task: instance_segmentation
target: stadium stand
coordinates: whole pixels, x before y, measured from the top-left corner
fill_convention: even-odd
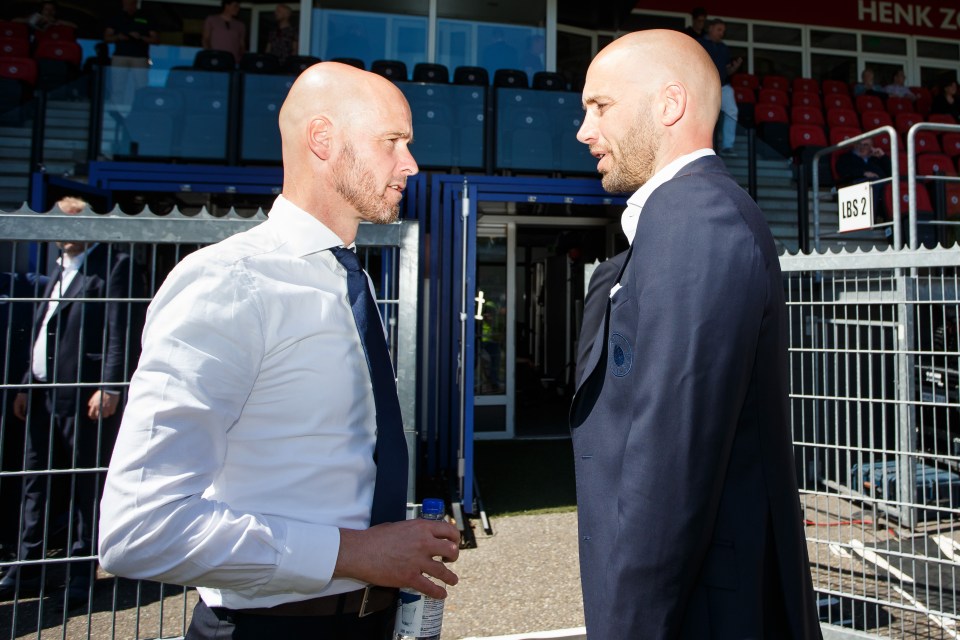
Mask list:
[[[785,108],[790,107],[790,101],[786,90],[777,88],[761,88],[758,93],[757,99],[757,103],[772,104],[780,105]]]
[[[412,78],[413,82],[440,83],[447,84],[450,80],[450,76],[448,68],[445,65],[432,63],[418,63],[414,66]]]
[[[816,80],[809,78],[794,78],[792,85],[792,91],[795,95],[799,92],[819,94],[820,90],[819,84]]]
[[[239,65],[239,70],[245,73],[274,74],[279,73],[281,69],[281,65],[279,59],[274,55],[266,53],[245,52],[241,58]]]
[[[795,90],[792,94],[792,104],[795,106],[801,106],[822,109],[822,101],[818,91],[811,91]]]
[[[193,64],[194,68],[209,71],[231,71],[236,67],[236,62],[232,53],[224,51],[214,50],[201,50],[196,53]]]
[[[757,103],[755,110],[755,119],[758,133],[770,148],[782,157],[789,157],[791,152],[789,142],[789,119],[784,105],[768,103]]]
[[[485,68],[473,66],[457,66],[454,71],[454,84],[465,85],[481,85],[485,86],[489,84],[489,76]]]
[[[529,81],[526,72],[518,69],[499,69],[495,71],[493,82],[494,87],[517,88],[529,88]]]
[[[850,91],[848,84],[845,82],[837,80],[826,79],[821,82],[821,92],[826,96],[832,94],[844,95],[849,97]]]
[[[314,64],[321,62],[320,57],[301,55],[294,55],[287,58],[283,68],[284,72],[298,75],[300,73]]]
[[[883,101],[880,97],[875,95],[862,94],[855,97],[855,101],[856,109],[861,112],[866,111],[882,111],[886,109]]]
[[[370,71],[387,78],[396,82],[403,81],[407,81],[408,77],[408,71],[405,63],[398,60],[376,60],[371,63]]]
[[[857,115],[857,112],[852,109],[846,108],[831,108],[826,111],[826,123],[831,129],[835,127],[856,127],[860,126],[860,121]]]
[[[833,93],[824,92],[823,107],[828,110],[837,108],[846,109],[853,109],[854,105],[849,95],[845,93],[841,93],[837,92]]]
[[[822,110],[813,107],[799,106],[795,105],[791,107],[790,116],[791,123],[798,124],[806,124],[823,126],[825,123]]]

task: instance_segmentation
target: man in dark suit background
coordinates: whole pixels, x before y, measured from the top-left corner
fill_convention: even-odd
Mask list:
[[[608,192],[635,192],[621,220],[631,247],[606,303],[604,316],[593,342],[571,410],[577,484],[581,574],[588,636],[593,640],[691,638],[701,639],[820,638],[820,632],[799,506],[788,417],[786,310],[775,245],[762,213],[709,147],[720,106],[720,79],[711,59],[697,42],[676,31],[652,30],[625,35],[604,49],[589,66],[583,96],[586,115],[577,139],[590,146]]]
[[[14,401],[14,415],[27,422],[24,469],[32,472],[53,469],[88,469],[107,465],[119,424],[123,386],[135,366],[145,305],[104,299],[143,297],[143,279],[128,253],[105,243],[57,242],[62,252],[43,294],[50,301],[38,303],[33,322],[32,352],[23,384],[43,385],[18,393]],[[39,560],[48,549],[44,539],[56,529],[54,511],[45,527],[45,512],[51,489],[58,486],[48,474],[27,475],[23,488],[23,504],[18,561]],[[91,556],[96,508],[103,480],[99,473],[79,472],[70,481],[71,518],[66,553],[70,556]],[[41,590],[41,570],[35,565],[10,568],[0,580],[0,600],[35,595]],[[86,603],[95,565],[91,563],[71,566],[66,595],[68,608]],[[63,198],[58,204],[64,213],[80,213],[88,205],[78,198]]]

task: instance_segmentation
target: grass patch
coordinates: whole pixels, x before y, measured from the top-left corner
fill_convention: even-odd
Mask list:
[[[487,515],[491,517],[522,514],[565,512],[575,510],[576,506],[574,463],[571,439],[553,440],[479,441],[474,442],[474,471]]]

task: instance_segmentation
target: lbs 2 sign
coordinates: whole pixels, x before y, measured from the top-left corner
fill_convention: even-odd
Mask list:
[[[839,215],[839,229],[840,233],[872,228],[873,224],[873,211],[872,190],[870,182],[866,182],[838,189]]]

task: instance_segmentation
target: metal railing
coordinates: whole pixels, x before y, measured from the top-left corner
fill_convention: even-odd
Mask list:
[[[74,241],[107,245],[110,258],[128,253],[144,277],[129,276],[123,291],[110,291],[102,298],[68,300],[71,305],[82,305],[80,313],[83,336],[105,334],[102,308],[111,304],[129,319],[138,318],[172,267],[190,252],[265,221],[263,211],[244,218],[232,210],[218,219],[205,211],[188,217],[176,209],[163,217],[148,211],[130,216],[117,209],[105,215],[87,210],[77,215],[65,215],[58,210],[44,214],[25,209],[0,215],[0,455],[0,541],[3,545],[0,570],[20,569],[40,576],[39,592],[21,587],[14,598],[0,603],[0,638],[142,638],[174,638],[183,636],[197,595],[194,589],[111,577],[95,567],[96,554],[77,532],[93,518],[118,423],[98,419],[86,435],[91,437],[92,456],[77,442],[56,448],[60,424],[41,410],[42,397],[66,398],[75,417],[87,411],[87,395],[102,386],[105,379],[101,370],[49,375],[47,384],[29,383],[31,354],[42,313],[51,298],[45,295],[44,277],[60,252],[51,242]],[[356,238],[362,261],[374,281],[398,375],[398,389],[411,465],[408,498],[413,499],[416,454],[416,351],[419,254],[417,222],[405,222],[389,225],[362,225]],[[25,484],[30,483],[30,500],[40,500],[42,540],[39,550],[20,554],[20,537],[26,525]],[[60,587],[79,572],[94,571],[95,583],[84,606],[67,610],[65,592]],[[140,339],[138,323],[130,321],[122,340],[128,362],[121,381],[110,386],[124,390],[132,374]],[[30,400],[26,423],[13,414],[14,397],[23,392]],[[84,359],[106,360],[106,347],[87,343],[82,348]],[[53,345],[56,355],[67,348],[57,340]],[[50,444],[38,446],[39,438]]]

